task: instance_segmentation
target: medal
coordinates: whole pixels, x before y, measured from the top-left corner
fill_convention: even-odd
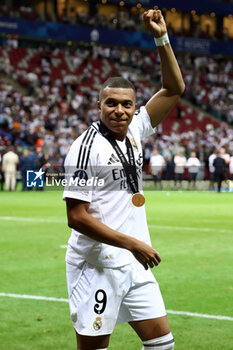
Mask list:
[[[137,193],[133,194],[132,198],[132,202],[134,206],[139,207],[143,206],[145,202],[145,197],[140,193]]]

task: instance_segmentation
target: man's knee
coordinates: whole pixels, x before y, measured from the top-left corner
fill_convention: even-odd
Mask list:
[[[174,339],[171,332],[164,336],[157,338],[145,341],[143,341],[143,346],[142,350],[173,350],[175,345]]]

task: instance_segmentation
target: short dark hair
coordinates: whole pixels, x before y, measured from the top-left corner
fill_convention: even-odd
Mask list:
[[[129,80],[122,77],[111,77],[105,81],[102,86],[100,90],[99,97],[100,100],[103,91],[106,87],[119,88],[132,89],[136,95],[136,91],[135,87]]]

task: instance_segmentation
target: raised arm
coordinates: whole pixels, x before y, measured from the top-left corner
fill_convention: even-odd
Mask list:
[[[162,88],[146,103],[146,109],[150,117],[152,126],[154,127],[162,121],[177,102],[184,91],[185,86],[182,77],[178,64],[171,46],[167,37],[167,29],[165,21],[160,10],[149,10],[144,13],[143,18],[144,24],[154,37],[156,39],[158,51],[160,56],[160,62],[162,78]]]

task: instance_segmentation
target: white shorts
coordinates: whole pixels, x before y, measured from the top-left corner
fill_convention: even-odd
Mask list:
[[[75,266],[67,263],[67,280],[71,318],[75,329],[79,334],[93,336],[111,334],[116,324],[149,319],[165,316],[166,313],[164,304],[158,284],[150,270],[146,270],[139,262],[135,261],[135,263],[117,268],[99,268],[84,262],[79,266]]]

